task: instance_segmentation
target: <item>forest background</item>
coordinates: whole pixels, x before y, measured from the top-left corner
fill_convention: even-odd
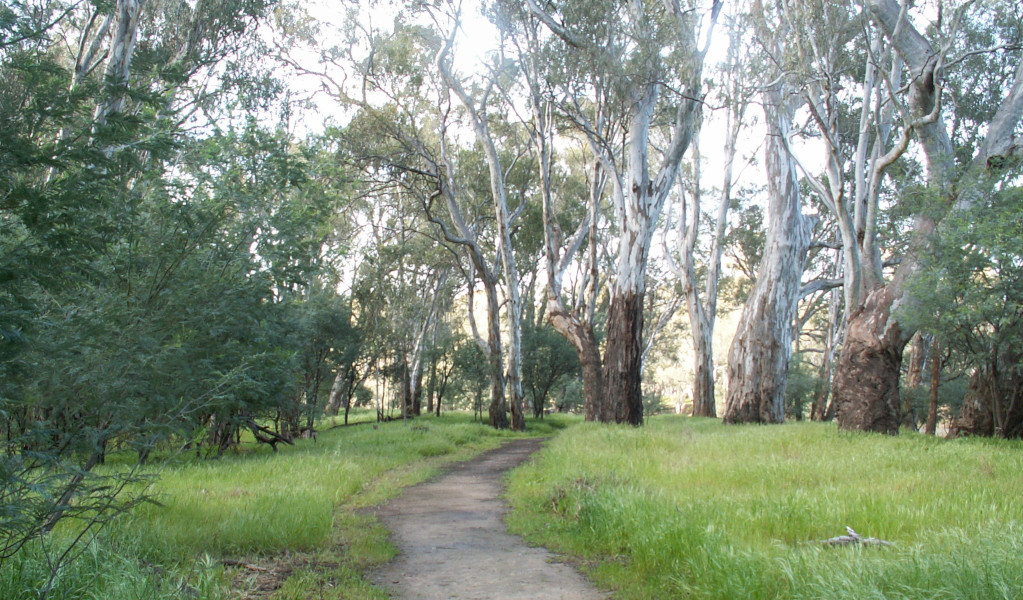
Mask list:
[[[1023,8],[1008,0],[902,3],[878,0],[843,6],[828,2],[494,2],[354,3],[332,8],[258,0],[221,2],[17,0],[0,7],[0,272],[1,558],[74,516],[97,528],[143,501],[149,462],[184,452],[220,457],[246,436],[275,447],[315,433],[317,419],[369,405],[380,420],[454,408],[471,409],[496,428],[524,429],[526,415],[578,409],[589,420],[640,425],[652,412],[678,410],[731,423],[836,419],[841,429],[896,433],[902,428],[1001,437],[1023,436],[1021,151]],[[483,18],[493,38],[482,53],[465,31]],[[132,457],[125,469],[100,469],[109,453]]]

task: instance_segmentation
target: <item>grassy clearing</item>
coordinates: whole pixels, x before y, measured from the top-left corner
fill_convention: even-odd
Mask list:
[[[616,590],[619,598],[785,599],[896,598],[985,599],[1023,598],[1023,444],[980,439],[949,441],[914,435],[897,437],[840,434],[833,426],[807,423],[773,427],[724,427],[718,421],[655,417],[642,429],[584,425],[564,433],[546,447],[540,458],[513,473],[509,493],[513,504],[512,527],[533,541],[578,558],[601,585]],[[844,526],[896,543],[892,548],[830,548],[812,542],[845,533]]]
[[[321,430],[317,442],[303,441],[274,455],[269,448],[253,448],[215,460],[184,460],[163,469],[153,491],[159,505],[144,505],[114,524],[88,550],[82,560],[62,574],[50,598],[153,599],[190,597],[216,599],[256,597],[280,600],[387,597],[362,581],[358,571],[390,559],[394,555],[385,530],[370,516],[356,509],[378,504],[397,494],[404,487],[426,479],[451,462],[467,459],[520,434],[496,431],[460,413],[439,417],[421,417],[408,424],[397,422]],[[15,600],[35,598],[46,574],[44,550],[37,545],[8,562],[0,572],[0,598]],[[567,422],[556,418],[530,423],[528,435],[550,435]],[[223,559],[241,566],[225,569]]]

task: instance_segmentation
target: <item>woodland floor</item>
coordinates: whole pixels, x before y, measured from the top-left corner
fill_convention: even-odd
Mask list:
[[[541,439],[521,439],[512,441],[473,460],[458,464],[441,476],[407,489],[403,495],[373,510],[381,521],[391,532],[394,544],[399,548],[399,556],[369,575],[372,581],[390,592],[394,598],[424,600],[455,599],[540,599],[600,599],[604,597],[571,566],[556,561],[556,557],[543,548],[530,547],[520,537],[508,534],[504,521],[506,506],[501,497],[504,473],[524,462],[541,444]]]

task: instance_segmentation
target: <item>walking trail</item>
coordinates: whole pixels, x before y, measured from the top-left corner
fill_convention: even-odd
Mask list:
[[[521,439],[512,441],[473,460],[457,465],[444,475],[410,488],[400,497],[377,509],[376,515],[391,533],[400,555],[371,575],[372,581],[390,592],[393,598],[412,600],[484,599],[517,600],[596,600],[605,598],[570,566],[560,563],[545,549],[527,546],[521,538],[508,533],[503,519],[507,509],[500,496],[503,489],[502,474],[523,462],[540,447],[540,439]]]

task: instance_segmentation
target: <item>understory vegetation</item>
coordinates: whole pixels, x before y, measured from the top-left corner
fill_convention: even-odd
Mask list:
[[[390,560],[394,552],[384,529],[357,509],[381,503],[405,487],[424,480],[451,462],[468,459],[518,434],[495,430],[458,413],[437,418],[422,417],[411,423],[392,422],[325,429],[314,441],[304,441],[275,453],[250,443],[216,461],[182,458],[164,469],[151,491],[154,501],[118,518],[90,543],[74,546],[83,554],[52,578],[55,555],[79,532],[70,518],[43,543],[29,543],[0,569],[0,597],[10,600],[36,598],[49,585],[48,598],[101,598],[105,600],[256,597],[291,598],[386,598],[359,577],[359,570]],[[530,424],[530,435],[549,435],[566,424],[556,416]],[[105,469],[117,469],[115,455]]]
[[[511,529],[578,562],[599,585],[615,590],[615,598],[773,599],[916,598],[1010,599],[1023,596],[1023,508],[1017,500],[1023,492],[1023,454],[1019,442],[987,439],[944,440],[913,434],[893,437],[842,434],[829,424],[805,423],[777,427],[747,426],[723,427],[716,420],[653,418],[643,430],[584,425],[570,429],[548,444],[538,459],[517,470],[510,479]],[[833,547],[819,542],[845,533],[847,525],[863,536],[891,541],[891,547],[859,546]]]
[[[390,555],[382,528],[356,510],[510,435],[543,435],[577,419],[650,428],[617,431],[588,423],[560,439],[514,481],[519,528],[592,564],[595,577],[625,597],[1021,597],[1020,448],[1023,426],[1023,2],[1008,0],[865,0],[847,5],[823,0],[470,0],[313,2],[306,0],[0,0],[0,600],[218,598],[380,597],[358,573]],[[834,550],[813,543],[846,527],[895,542],[894,548]],[[741,423],[817,422],[769,431],[658,418],[668,411]],[[1002,438],[1018,442],[921,440],[918,430],[934,436]],[[845,432],[908,434],[902,439],[846,436]]]

